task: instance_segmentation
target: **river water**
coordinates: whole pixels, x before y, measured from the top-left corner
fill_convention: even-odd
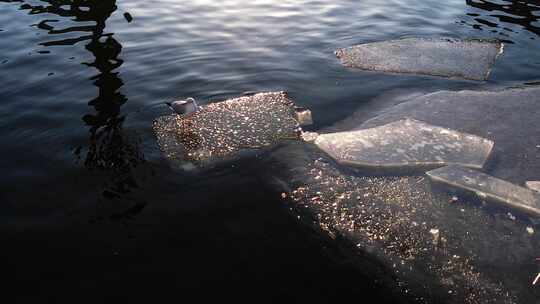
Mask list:
[[[327,240],[297,222],[264,179],[256,157],[198,172],[184,172],[171,168],[158,149],[151,129],[152,121],[163,112],[163,102],[190,96],[205,104],[251,92],[285,90],[300,105],[312,109],[315,123],[309,130],[327,128],[356,111],[376,111],[378,96],[444,89],[511,86],[540,80],[540,2],[536,0],[520,1],[455,0],[327,1],[297,0],[154,1],[74,0],[22,1],[0,0],[0,167],[0,232],[5,240],[1,255],[21,302],[38,299],[60,300],[150,299],[165,296],[181,300],[189,295],[240,298],[274,301],[280,300],[325,301],[372,296],[388,302],[407,301],[391,293],[346,257]],[[355,44],[410,36],[500,39],[505,42],[505,53],[496,63],[487,82],[482,83],[409,75],[398,76],[348,70],[340,66],[332,51]]]

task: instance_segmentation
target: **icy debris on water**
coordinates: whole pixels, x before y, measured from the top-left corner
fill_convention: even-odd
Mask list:
[[[294,103],[285,92],[267,92],[236,98],[214,103],[201,107],[195,112],[188,116],[184,116],[173,114],[157,118],[153,126],[160,148],[169,159],[176,160],[185,160],[199,163],[209,160],[222,158],[233,155],[242,151],[262,148],[270,146],[287,139],[299,140],[301,131],[296,115]]]
[[[503,45],[500,41],[471,39],[465,40],[449,38],[406,38],[402,39],[362,44],[338,50],[334,52],[344,66],[367,70],[397,73],[409,73],[477,80],[486,80],[489,76],[491,68],[497,58],[503,51]]]
[[[295,109],[296,113],[296,118],[300,125],[301,126],[308,126],[313,124],[312,114],[310,110],[305,108],[298,107]]]
[[[532,215],[540,216],[540,194],[535,191],[522,187],[513,184],[478,171],[456,165],[452,165],[430,171],[426,173],[433,181],[438,182],[463,190],[478,194],[482,197],[499,203],[507,207],[519,210]]]
[[[316,145],[341,164],[369,168],[434,168],[450,164],[457,164],[474,168],[481,168],[491,152],[493,145],[492,141],[473,135],[462,133],[452,130],[427,124],[413,119],[404,119],[377,127],[353,131],[324,134],[319,135],[315,141]]]
[[[536,303],[537,295],[530,287],[531,273],[522,269],[530,269],[531,256],[536,256],[540,234],[530,234],[528,227],[536,229],[525,217],[518,217],[497,211],[493,213],[468,202],[471,196],[458,194],[462,188],[453,186],[451,192],[435,191],[428,176],[395,175],[392,169],[386,175],[372,174],[375,170],[348,170],[335,163],[336,155],[324,153],[314,146],[292,143],[273,152],[272,162],[279,163],[290,170],[281,170],[277,174],[285,185],[290,208],[308,224],[320,227],[320,231],[351,242],[363,256],[367,254],[392,269],[401,290],[421,296],[446,295],[441,302],[455,304],[520,303]],[[341,150],[343,134],[368,130],[411,118],[427,123],[488,138],[496,143],[491,142],[480,164],[492,153],[496,162],[490,163],[489,172],[517,184],[523,183],[523,176],[534,176],[538,173],[537,148],[529,142],[539,136],[540,129],[530,126],[536,126],[540,88],[516,88],[493,91],[443,91],[426,94],[398,104],[366,121],[364,116],[354,117],[339,125],[339,129],[350,129],[354,131],[319,135],[315,141],[325,140],[330,150],[350,153],[356,146]],[[484,188],[472,191],[490,200],[493,193]],[[403,151],[395,152],[404,154],[411,146],[420,142],[411,141]],[[330,145],[329,135],[336,140],[337,145]],[[528,193],[535,193],[523,187],[519,187],[518,196],[522,188]],[[389,144],[378,137],[377,144]],[[493,271],[493,267],[501,267],[502,271]],[[483,166],[470,166],[478,170]],[[421,280],[422,286],[414,285]],[[351,136],[350,142],[358,140]],[[503,116],[506,123],[500,124]]]
[[[433,245],[437,246],[439,242],[440,234],[440,233],[439,229],[432,228],[429,232],[433,237]]]
[[[440,198],[432,192],[429,180],[419,176],[374,177],[343,173],[335,164],[326,158],[307,159],[304,165],[297,163],[291,166],[290,179],[296,183],[287,194],[295,214],[301,214],[306,223],[320,228],[322,232],[348,240],[363,252],[375,257],[386,265],[394,265],[392,270],[398,279],[400,288],[419,295],[452,292],[452,298],[445,302],[454,304],[515,303],[512,293],[501,283],[501,279],[516,283],[505,274],[501,277],[491,276],[489,270],[476,267],[491,259],[506,260],[509,252],[499,249],[514,246],[526,252],[535,241],[536,236],[517,240],[500,236],[501,230],[510,234],[525,230],[521,222],[511,227],[473,206],[463,205],[467,212],[463,213],[457,210],[454,204],[447,204],[449,197]],[[426,279],[425,291],[413,285],[420,277]],[[515,261],[516,266],[529,256],[519,255]],[[284,159],[283,155],[277,155],[277,159]]]
[[[305,142],[309,142],[311,143],[315,142],[315,141],[319,135],[318,133],[314,132],[302,132],[301,137]]]

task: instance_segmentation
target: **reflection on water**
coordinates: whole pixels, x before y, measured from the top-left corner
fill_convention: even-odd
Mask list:
[[[74,151],[78,158],[85,152],[84,159],[84,165],[90,169],[99,169],[108,171],[112,173],[112,177],[103,193],[105,197],[117,197],[128,192],[130,188],[136,186],[136,182],[132,175],[133,168],[145,160],[138,148],[138,143],[126,135],[122,127],[125,118],[121,112],[121,107],[128,101],[127,97],[120,92],[123,82],[119,75],[117,69],[124,63],[120,56],[123,46],[113,37],[113,33],[105,33],[107,20],[117,8],[115,0],[42,0],[43,5],[35,5],[24,3],[19,7],[32,15],[41,14],[53,14],[76,22],[95,23],[91,25],[61,27],[56,25],[61,21],[57,19],[45,19],[36,24],[38,28],[46,31],[53,39],[39,44],[46,47],[72,45],[82,42],[86,43],[85,47],[93,56],[94,62],[82,62],[86,66],[95,68],[99,73],[90,78],[98,89],[98,95],[87,103],[93,107],[94,111],[83,116],[82,120],[89,128],[89,138],[87,148],[77,147]],[[53,38],[58,34],[73,34],[70,38],[58,40]]]
[[[338,1],[328,4],[315,1],[293,1],[285,5],[252,3],[244,6],[241,1],[227,1],[223,3],[198,1],[180,5],[175,1],[161,1],[154,4],[136,1],[125,4],[145,26],[137,29],[138,24],[124,31],[136,55],[130,58],[134,66],[127,77],[140,88],[138,94],[155,103],[167,91],[176,93],[180,86],[186,96],[238,95],[241,91],[252,90],[285,89],[291,91],[304,106],[314,106],[315,115],[319,112],[316,123],[329,124],[357,107],[359,102],[372,96],[383,85],[381,90],[392,89],[390,77],[380,81],[382,75],[354,73],[349,74],[334,64],[333,49],[371,39],[397,38],[384,34],[384,29],[404,35],[443,34],[454,31],[456,18],[464,17],[467,12],[473,17],[472,26],[479,29],[488,28],[502,32],[515,31],[510,24],[518,25],[539,36],[538,19],[540,4],[535,0],[507,2],[482,0],[452,1],[444,5],[428,8],[432,3],[422,5],[408,1],[394,1],[384,4],[369,1],[358,4],[353,1]],[[87,103],[92,108],[81,118],[88,129],[88,143],[73,150],[87,168],[113,172],[114,178],[105,193],[113,197],[121,196],[137,183],[132,175],[133,168],[145,160],[135,139],[126,135],[123,109],[128,99],[125,94],[124,82],[118,72],[120,68],[126,69],[122,56],[123,48],[118,36],[105,29],[120,5],[114,0],[0,0],[0,2],[17,2],[20,9],[33,17],[34,26],[47,34],[46,41],[38,41],[39,45],[49,49],[38,52],[59,58],[65,46],[84,46],[93,59],[82,63],[98,72],[91,79],[99,93]],[[125,13],[125,24],[132,19]],[[340,102],[342,106],[334,107],[333,102]],[[151,118],[144,122],[150,127]]]
[[[468,13],[468,15],[473,17],[474,21],[468,25],[480,30],[487,29],[504,36],[508,36],[508,32],[516,32],[507,26],[514,25],[520,26],[524,29],[540,37],[540,1],[536,0],[502,1],[478,0],[466,0],[467,5],[474,8],[479,9],[473,13]],[[534,39],[534,37],[529,38]]]
[[[155,5],[137,1],[124,4],[138,13],[145,27],[126,30],[137,55],[132,57],[138,67],[130,70],[133,83],[140,86],[139,93],[152,103],[162,96],[153,95],[157,86],[162,92],[175,90],[182,85],[184,94],[206,96],[223,94],[238,95],[239,91],[251,90],[284,89],[291,91],[304,106],[314,106],[314,114],[320,113],[316,123],[329,124],[349,113],[352,107],[357,108],[358,102],[373,96],[374,91],[392,89],[390,77],[380,81],[383,76],[374,74],[348,73],[335,65],[332,49],[372,39],[396,38],[380,32],[384,29],[404,35],[434,35],[456,31],[454,21],[467,13],[472,17],[471,26],[480,29],[488,28],[501,33],[515,31],[515,24],[539,36],[540,1],[536,0],[506,2],[482,0],[451,1],[443,6],[428,7],[433,3],[423,5],[406,1],[391,1],[391,5],[367,1],[358,5],[353,1],[337,1],[331,4],[298,0],[285,5],[257,4],[241,5],[242,1],[227,1],[223,3],[196,1],[181,6],[175,1],[160,1]],[[87,103],[93,109],[81,118],[89,132],[87,145],[73,149],[87,168],[104,170],[115,173],[111,194],[120,195],[136,184],[131,175],[132,169],[145,160],[137,143],[126,135],[122,110],[128,99],[122,92],[124,82],[118,72],[120,67],[126,68],[122,57],[123,47],[115,34],[106,30],[108,21],[118,8],[117,0],[0,0],[0,2],[18,3],[20,9],[33,17],[34,26],[47,34],[46,41],[38,41],[39,45],[48,48],[37,53],[49,54],[54,46],[59,58],[62,53],[61,47],[82,44],[94,60],[82,63],[98,72],[91,79],[99,93]],[[333,102],[340,102],[342,106],[334,107]],[[127,21],[132,20],[128,14],[124,14]],[[357,23],[346,20],[366,20]],[[161,18],[153,18],[158,12]],[[394,11],[397,6],[399,14]]]

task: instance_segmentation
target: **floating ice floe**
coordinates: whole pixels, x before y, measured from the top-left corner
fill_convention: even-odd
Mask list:
[[[391,169],[406,168],[431,168],[443,166],[449,164],[457,164],[474,168],[482,168],[492,149],[493,145],[492,141],[473,135],[462,133],[452,130],[427,124],[413,119],[404,119],[381,126],[362,130],[324,134],[319,135],[314,143],[338,162],[347,165],[369,168],[387,168]]]
[[[523,185],[527,180],[536,180],[540,171],[540,150],[536,148],[537,140],[540,136],[540,126],[538,122],[540,118],[538,107],[540,103],[540,86],[530,86],[530,87],[488,90],[440,91],[413,97],[409,100],[387,108],[378,115],[366,121],[359,121],[354,119],[355,115],[344,124],[340,125],[340,130],[372,128],[407,118],[415,119],[427,123],[487,138],[496,143],[493,148],[488,161],[490,174],[519,185]],[[396,103],[393,99],[381,101],[387,104],[392,105]]]
[[[266,160],[275,172],[264,171],[275,179],[276,191],[288,202],[292,213],[304,223],[319,228],[321,233],[335,237],[339,245],[349,241],[351,253],[358,252],[360,266],[369,274],[385,282],[383,273],[391,274],[397,288],[419,302],[455,304],[472,303],[478,304],[499,303],[537,303],[538,289],[531,288],[531,272],[522,270],[531,268],[531,257],[537,257],[540,238],[536,222],[526,217],[509,217],[505,212],[468,203],[470,196],[455,196],[445,191],[433,191],[432,183],[427,176],[392,176],[392,170],[386,175],[370,175],[373,170],[351,171],[336,164],[334,160],[315,145],[306,145],[299,142],[291,142],[271,152]],[[540,166],[536,139],[540,137],[539,114],[540,86],[488,91],[441,91],[398,100],[382,100],[388,107],[369,118],[364,108],[331,128],[335,130],[362,130],[379,127],[409,118],[493,140],[495,144],[486,163],[490,173],[516,184],[523,184],[528,180],[537,179]],[[387,271],[368,270],[371,265],[382,265]],[[310,134],[309,140],[320,138],[317,134]],[[495,266],[501,271],[492,271]]]
[[[204,106],[189,116],[182,116],[174,114],[157,118],[153,126],[160,148],[170,160],[189,161],[197,163],[231,156],[242,151],[262,148],[270,146],[287,139],[299,139],[300,131],[298,117],[303,118],[306,114],[298,116],[293,102],[285,92],[268,92],[231,99]]]
[[[337,50],[336,55],[345,66],[367,70],[398,73],[409,73],[477,80],[487,80],[492,66],[497,58],[503,51],[503,45],[500,41],[474,39],[464,40],[449,38],[406,38],[396,40],[368,43]]]
[[[483,198],[495,201],[507,207],[516,209],[529,214],[540,216],[540,193],[508,182],[478,171],[454,165],[437,169],[427,172],[427,175],[434,181],[442,183],[463,190],[472,192]]]
[[[501,263],[513,270],[530,264],[530,257],[535,251],[538,235],[529,235],[524,228],[531,224],[517,220],[509,226],[506,216],[494,216],[473,204],[467,204],[465,200],[455,203],[449,203],[451,197],[445,192],[433,192],[429,179],[422,176],[370,176],[367,170],[360,175],[336,165],[329,156],[315,146],[292,142],[273,151],[269,163],[278,169],[271,175],[276,179],[276,193],[286,193],[282,197],[288,204],[294,216],[299,218],[302,223],[313,226],[340,244],[350,243],[352,254],[357,250],[361,268],[381,281],[385,281],[389,290],[397,288],[405,295],[425,299],[425,303],[461,304],[466,303],[486,304],[491,303],[525,303],[533,296],[528,289],[530,277],[515,275],[517,271],[492,272],[493,265]],[[386,268],[377,272],[371,265],[376,265]],[[392,275],[393,282],[389,282],[384,274]],[[520,296],[519,300],[513,300],[516,295]],[[528,237],[505,237],[509,235]]]

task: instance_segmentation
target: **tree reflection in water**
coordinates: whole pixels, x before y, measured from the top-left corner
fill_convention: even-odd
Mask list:
[[[63,28],[55,27],[56,19],[45,19],[38,23],[37,27],[47,31],[49,35],[73,33],[75,37],[59,40],[51,40],[40,44],[46,47],[65,45],[74,45],[80,42],[86,42],[85,48],[94,56],[94,62],[82,63],[98,70],[98,74],[92,77],[93,83],[98,89],[98,95],[87,103],[94,108],[93,113],[86,114],[81,118],[89,128],[89,142],[87,148],[79,147],[74,152],[79,158],[83,158],[85,167],[104,171],[110,173],[112,177],[103,190],[103,195],[108,198],[120,198],[138,185],[134,176],[134,168],[144,161],[144,157],[140,151],[138,142],[134,139],[127,136],[122,127],[125,118],[121,112],[121,108],[129,99],[119,91],[124,84],[116,70],[124,63],[120,56],[123,46],[113,37],[113,33],[105,33],[106,21],[117,9],[116,0],[42,0],[40,5],[33,5],[25,2],[19,7],[23,10],[27,10],[29,14],[54,14],[76,22],[95,23],[95,25],[75,25]],[[141,209],[141,204],[137,203],[134,208]]]
[[[493,32],[498,32],[502,35],[509,36],[496,28],[498,28],[508,32],[513,32],[511,28],[504,27],[504,23],[518,25],[537,36],[540,36],[540,0],[503,1],[505,3],[499,3],[488,0],[466,0],[466,4],[471,7],[482,10],[482,12],[488,12],[482,15],[474,13],[469,13],[468,15],[472,16],[477,24],[469,24],[480,31],[484,27],[491,28]]]

